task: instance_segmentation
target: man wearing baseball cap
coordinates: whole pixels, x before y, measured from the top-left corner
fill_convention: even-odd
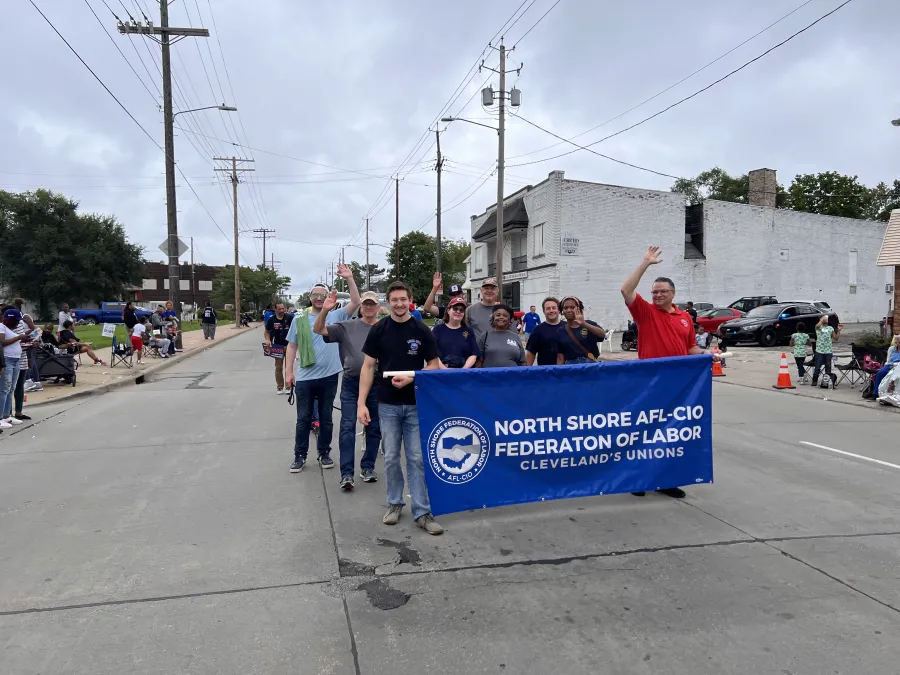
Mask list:
[[[359,390],[360,371],[365,358],[362,348],[371,329],[378,321],[379,301],[375,292],[367,291],[361,294],[361,318],[342,321],[326,325],[327,314],[337,305],[337,292],[333,290],[325,300],[321,311],[316,318],[312,331],[323,338],[326,344],[338,344],[343,370],[340,395],[341,411],[339,438],[340,468],[341,472],[340,487],[347,492],[355,488],[354,479],[357,409]],[[365,428],[365,448],[360,464],[360,475],[364,483],[373,483],[378,480],[374,468],[381,440],[376,390],[373,386],[365,402],[370,411],[371,421]]]
[[[447,308],[451,305],[452,300],[463,296],[463,288],[458,284],[454,284],[449,287],[449,297],[447,305],[435,305],[436,294],[442,290],[442,273],[436,272],[433,278],[433,285],[430,293],[422,307],[426,311],[431,314],[436,316],[438,320],[444,320],[446,315]]]
[[[319,464],[324,469],[333,468],[334,462],[330,457],[333,434],[333,402],[338,388],[338,375],[342,370],[338,346],[334,344],[326,344],[322,336],[312,333],[312,327],[324,304],[328,291],[324,285],[316,284],[309,292],[310,308],[292,320],[287,337],[285,364],[285,385],[295,388],[297,418],[294,449],[294,461],[290,468],[291,473],[300,473],[306,462],[309,446],[309,439],[312,428],[314,404],[318,404],[319,418],[319,430],[317,446]],[[326,318],[326,323],[335,323],[349,318],[356,310],[361,300],[351,269],[343,264],[338,266],[338,275],[347,280],[350,297],[349,305],[331,312]]]
[[[22,320],[22,315],[20,311],[14,308],[9,308],[4,311],[0,325],[0,345],[2,345],[5,364],[0,382],[0,429],[8,429],[15,425],[19,425],[23,422],[13,416],[13,402],[16,383],[20,375],[20,360],[22,356],[22,342],[30,339],[30,333],[17,333],[16,328]]]
[[[484,280],[481,287],[481,293],[482,297],[481,302],[472,304],[467,311],[466,317],[467,325],[475,331],[476,341],[479,341],[484,333],[491,329],[491,320],[494,306],[498,303],[499,290],[496,278],[491,277]]]

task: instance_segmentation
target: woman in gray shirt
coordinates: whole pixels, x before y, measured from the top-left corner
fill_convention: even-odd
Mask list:
[[[520,366],[525,365],[526,357],[520,336],[510,330],[513,311],[505,305],[495,305],[491,317],[491,329],[485,332],[478,341],[480,355],[476,363],[476,367],[487,368]]]

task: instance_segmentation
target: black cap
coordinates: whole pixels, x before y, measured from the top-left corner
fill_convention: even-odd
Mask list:
[[[458,284],[454,284],[449,287],[449,293],[451,296],[464,293],[463,292],[462,286]]]

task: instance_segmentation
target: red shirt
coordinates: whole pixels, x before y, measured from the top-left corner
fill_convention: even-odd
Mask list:
[[[673,306],[674,312],[663,311],[637,294],[628,309],[638,326],[638,355],[640,359],[682,356],[687,356],[690,349],[696,345],[696,340],[692,317],[687,313]]]

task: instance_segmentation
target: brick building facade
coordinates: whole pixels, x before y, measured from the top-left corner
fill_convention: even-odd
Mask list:
[[[505,199],[504,302],[519,310],[537,305],[547,296],[578,295],[585,304],[587,316],[610,328],[619,329],[627,325],[628,315],[619,290],[624,279],[634,270],[649,245],[662,246],[664,263],[654,271],[674,279],[679,301],[695,300],[726,306],[744,295],[774,295],[785,301],[826,300],[846,323],[879,321],[887,315],[892,296],[887,292],[895,271],[875,265],[887,225],[883,222],[848,219],[774,208],[767,186],[775,184],[775,172],[767,169],[752,173],[755,198],[767,205],[742,204],[710,200],[687,208],[682,194],[624,187],[565,179],[562,171],[551,172],[547,180],[514,193]],[[476,300],[482,279],[495,275],[495,207],[471,218],[472,248],[469,282]],[[649,293],[649,281],[645,279],[639,291]]]
[[[202,306],[209,300],[212,292],[213,279],[225,268],[219,266],[197,265],[192,266],[188,264],[182,264],[180,270],[180,299],[182,303],[189,303]],[[139,302],[154,304],[162,303],[170,299],[169,286],[169,269],[167,263],[147,262],[144,277],[141,284],[128,290],[129,299]]]

